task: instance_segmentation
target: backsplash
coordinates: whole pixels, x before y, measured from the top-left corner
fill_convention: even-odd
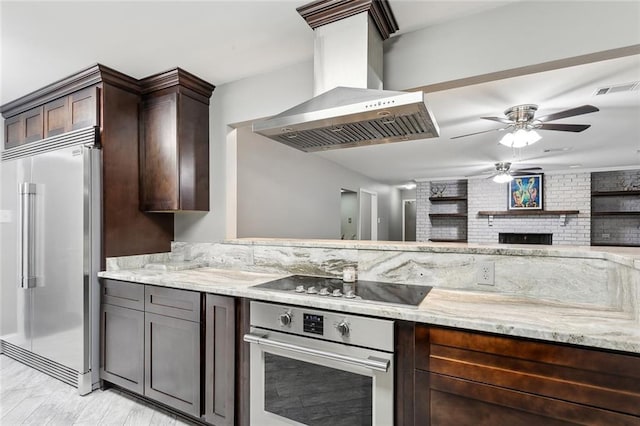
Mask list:
[[[640,266],[611,261],[599,254],[579,250],[570,255],[563,255],[563,250],[535,248],[520,249],[495,247],[475,247],[455,248],[396,244],[380,242],[347,242],[326,240],[275,240],[271,241],[249,240],[233,240],[219,243],[172,243],[173,252],[186,253],[185,261],[215,268],[259,272],[282,273],[341,277],[343,267],[355,265],[359,280],[367,280],[427,285],[436,287],[485,292],[497,292],[579,306],[590,306],[596,309],[621,308],[640,319],[637,307],[640,301]],[[108,259],[109,270],[143,268],[145,262],[170,261],[169,253],[156,255],[136,256]],[[476,284],[480,262],[489,262],[495,266],[495,286]]]

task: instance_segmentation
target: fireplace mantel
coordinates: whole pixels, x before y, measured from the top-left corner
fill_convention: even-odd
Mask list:
[[[489,226],[493,226],[493,222],[494,216],[505,216],[509,217],[526,216],[559,216],[561,220],[561,226],[566,225],[567,215],[575,215],[579,214],[579,210],[507,210],[505,211],[478,211],[478,216],[488,216]]]

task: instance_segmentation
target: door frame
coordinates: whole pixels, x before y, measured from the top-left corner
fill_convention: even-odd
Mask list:
[[[358,240],[362,240],[362,227],[363,199],[362,194],[365,193],[371,195],[371,241],[378,241],[378,203],[377,192],[372,191],[360,188],[358,192]]]

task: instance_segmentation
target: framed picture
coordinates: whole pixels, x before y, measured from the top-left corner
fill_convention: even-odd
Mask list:
[[[514,176],[513,180],[509,182],[508,189],[508,210],[542,210],[543,190],[543,174],[537,174],[535,175],[530,175]]]

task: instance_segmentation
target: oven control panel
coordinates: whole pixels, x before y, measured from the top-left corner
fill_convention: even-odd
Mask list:
[[[345,343],[392,352],[394,347],[394,320],[383,319],[304,307],[252,301],[250,310],[251,326],[264,329],[284,332],[304,336],[320,338],[325,340]]]
[[[324,323],[324,316],[322,315],[306,313],[303,312],[303,332],[321,335],[323,335]]]

